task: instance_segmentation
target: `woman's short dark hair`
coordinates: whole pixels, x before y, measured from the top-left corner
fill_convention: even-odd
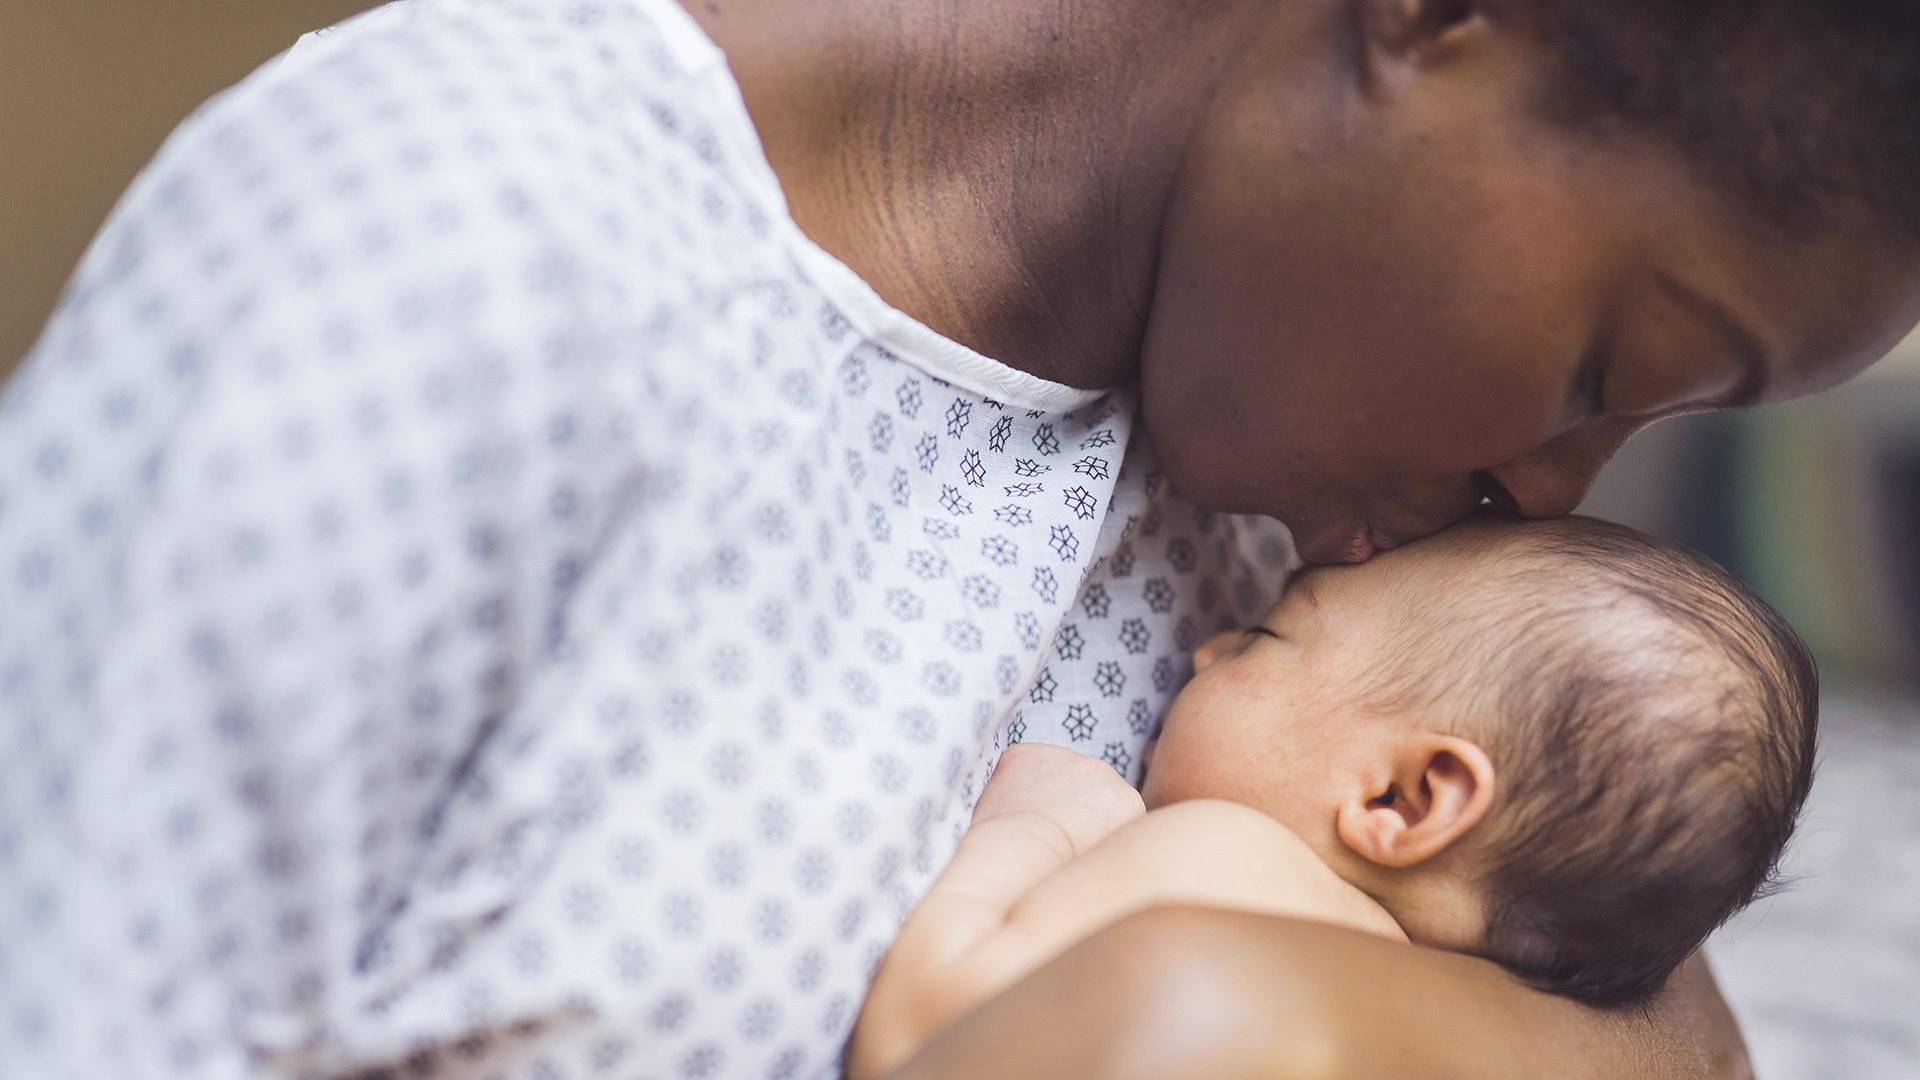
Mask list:
[[[1788,228],[1812,226],[1838,215],[1865,213],[1920,242],[1920,0],[1531,0],[1539,34],[1561,63],[1544,99],[1549,116],[1574,126],[1650,133],[1677,148],[1713,181]]]

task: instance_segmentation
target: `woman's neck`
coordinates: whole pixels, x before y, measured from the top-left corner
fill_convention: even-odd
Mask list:
[[[1188,138],[1238,40],[1234,23],[1256,5],[1236,0],[896,0],[684,0],[690,12],[725,51],[799,226],[868,281],[886,301],[946,335],[1037,376],[1085,388],[1122,385],[1136,379],[1165,208]]]

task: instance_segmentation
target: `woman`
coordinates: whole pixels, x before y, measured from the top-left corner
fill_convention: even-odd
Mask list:
[[[1915,98],[1914,16],[1900,7],[1592,5],[1411,0],[858,4],[414,0],[380,10],[256,75],[184,126],[116,211],[5,401],[0,447],[0,563],[15,576],[0,644],[2,874],[21,883],[0,984],[8,1054],[34,1076],[339,1074],[404,1066],[417,1075],[792,1075],[832,1069],[872,961],[947,852],[999,747],[1025,737],[1077,745],[1128,772],[1201,633],[1259,609],[1288,560],[1257,515],[1286,522],[1308,562],[1352,561],[1442,527],[1488,499],[1526,515],[1565,513],[1628,434],[1663,415],[1791,397],[1856,373],[1920,317],[1907,115]],[[1274,920],[1171,911],[1114,926],[944,1034],[908,1070],[932,1074],[1691,1075],[1740,1051],[1704,972],[1641,1016],[1603,1016],[1518,988],[1485,966]]]

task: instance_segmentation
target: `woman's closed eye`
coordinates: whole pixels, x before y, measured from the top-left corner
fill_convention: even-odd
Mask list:
[[[1577,376],[1572,395],[1572,406],[1576,414],[1584,418],[1602,417],[1608,413],[1605,390],[1609,365],[1606,347],[1596,347],[1583,362]]]

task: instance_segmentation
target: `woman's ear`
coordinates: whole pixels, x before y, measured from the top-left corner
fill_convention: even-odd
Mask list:
[[[1416,59],[1428,56],[1451,45],[1484,24],[1487,0],[1354,0],[1359,9],[1359,25],[1370,49],[1395,57]]]
[[[1484,818],[1495,796],[1495,772],[1488,754],[1475,743],[1455,736],[1428,733],[1397,743],[1379,779],[1338,810],[1335,825],[1340,841],[1362,859],[1387,869],[1408,869],[1434,857],[1455,843]]]

